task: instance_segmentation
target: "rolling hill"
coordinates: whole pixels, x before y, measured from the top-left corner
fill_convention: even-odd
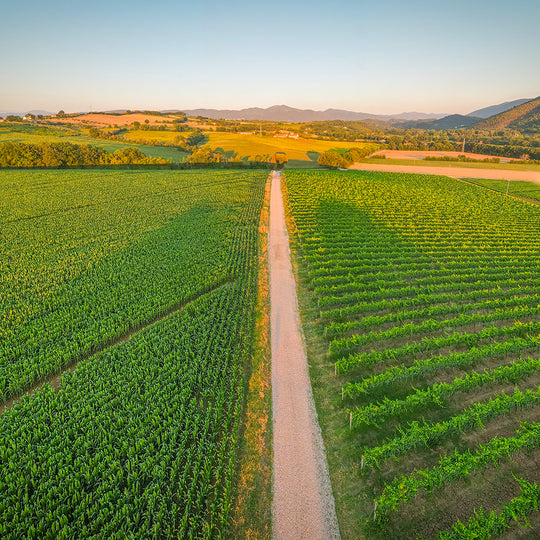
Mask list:
[[[403,129],[414,129],[437,130],[443,130],[464,128],[468,128],[482,120],[482,119],[478,117],[466,116],[457,114],[453,114],[439,119],[424,121],[414,121],[394,123],[392,126]]]
[[[530,101],[533,98],[525,98],[490,106],[476,110],[468,114],[468,116],[473,116],[483,118],[488,118],[495,115],[499,114]]]
[[[538,97],[504,112],[493,116],[477,124],[476,128],[486,130],[515,129],[524,133],[535,133],[540,132],[540,97]]]

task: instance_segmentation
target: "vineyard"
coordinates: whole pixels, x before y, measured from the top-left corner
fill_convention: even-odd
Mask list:
[[[503,192],[516,197],[527,199],[534,202],[535,201],[540,203],[540,184],[532,182],[520,181],[514,181],[509,184],[509,183],[503,180],[477,179],[468,179],[467,181],[495,191]]]
[[[2,193],[0,277],[3,291],[0,308],[0,402],[4,404],[0,422],[0,537],[5,538],[144,538],[148,537],[215,538],[224,536],[228,526],[244,388],[244,366],[250,352],[253,300],[256,280],[257,232],[266,176],[264,172],[202,172],[8,171],[0,175]],[[18,397],[45,380],[47,384],[30,395]]]
[[[540,532],[539,503],[540,411],[540,207],[489,189],[442,177],[368,172],[287,172],[289,216],[303,292],[301,301],[316,400],[328,455],[342,538],[486,538],[531,527]]]

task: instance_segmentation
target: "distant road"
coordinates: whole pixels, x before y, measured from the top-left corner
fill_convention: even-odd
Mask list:
[[[349,169],[386,172],[395,172],[415,174],[424,174],[437,175],[458,178],[476,178],[534,182],[540,184],[540,172],[536,171],[522,171],[498,169],[485,169],[454,167],[440,167],[405,165],[392,165],[359,163],[355,163]]]

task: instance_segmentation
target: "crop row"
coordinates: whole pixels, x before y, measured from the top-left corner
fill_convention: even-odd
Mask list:
[[[363,334],[356,334],[352,336],[331,341],[329,351],[331,357],[336,358],[355,351],[365,345],[406,336],[424,335],[449,328],[455,328],[479,324],[486,330],[491,330],[494,336],[502,336],[514,332],[513,328],[508,326],[500,327],[490,326],[486,323],[491,323],[514,320],[514,327],[520,329],[520,336],[530,332],[534,332],[540,329],[540,322],[521,323],[519,317],[536,317],[540,312],[540,306],[531,307],[524,305],[523,307],[517,306],[512,309],[500,310],[487,314],[477,314],[471,315],[461,314],[449,319],[437,320],[432,318],[423,320],[418,324],[406,323],[401,326],[394,326],[389,329],[378,332],[373,331]]]
[[[514,437],[495,437],[487,443],[479,446],[475,453],[468,450],[464,452],[456,451],[450,455],[442,457],[438,465],[430,469],[418,470],[408,476],[401,476],[394,479],[390,484],[386,485],[381,495],[377,500],[377,516],[379,520],[384,519],[390,511],[395,511],[399,504],[405,503],[413,499],[422,488],[427,494],[449,483],[461,479],[490,465],[497,465],[501,459],[508,459],[514,454],[521,450],[529,450],[540,446],[540,423],[523,424]]]
[[[291,227],[304,279],[303,289],[312,295],[313,312],[317,313],[327,347],[326,370],[335,373],[335,383],[317,381],[318,393],[323,395],[320,416],[341,390],[344,430],[330,428],[331,456],[340,456],[338,478],[344,493],[373,493],[379,517],[388,516],[392,497],[400,500],[400,484],[409,479],[396,515],[373,526],[373,512],[367,515],[362,505],[337,493],[338,504],[346,505],[345,514],[356,516],[365,537],[408,538],[434,534],[424,530],[423,517],[451,503],[439,500],[437,492],[425,500],[429,508],[417,515],[418,504],[409,504],[419,488],[433,489],[421,481],[428,475],[438,487],[451,480],[454,467],[468,478],[488,452],[503,457],[502,440],[499,426],[511,427],[532,416],[539,405],[538,390],[540,311],[538,299],[540,247],[538,206],[443,177],[367,172],[295,172],[286,174]],[[481,447],[474,446],[475,435],[462,438],[462,431],[481,431],[485,424],[494,438]],[[459,448],[446,470],[430,470],[433,462],[444,464],[444,454],[452,452],[452,447]],[[475,504],[456,487],[456,504]],[[530,448],[518,432],[516,448]],[[460,460],[473,460],[460,470]],[[350,463],[349,474],[343,474],[346,463]],[[528,481],[528,470],[518,471]]]
[[[377,446],[366,449],[362,455],[362,468],[380,467],[383,462],[389,459],[405,455],[414,448],[423,447],[432,447],[451,436],[461,434],[466,431],[479,428],[487,421],[520,408],[528,407],[540,403],[540,389],[523,391],[522,393],[517,387],[511,395],[504,393],[496,395],[485,402],[475,402],[467,409],[442,422],[432,423],[414,421],[399,429],[399,435]]]
[[[379,389],[388,387],[393,384],[400,383],[416,378],[425,377],[438,371],[454,369],[467,370],[475,366],[483,360],[503,357],[509,353],[514,353],[533,348],[536,350],[540,349],[540,337],[529,337],[525,339],[519,339],[509,340],[503,343],[492,343],[480,348],[472,348],[464,353],[452,353],[445,356],[432,357],[424,360],[415,361],[412,366],[393,366],[379,374],[375,374],[365,378],[360,382],[348,382],[342,392],[349,397],[354,397],[363,394],[373,393]]]
[[[540,485],[529,482],[523,479],[514,477],[520,487],[520,495],[508,502],[498,514],[493,511],[485,512],[482,508],[474,511],[474,514],[465,525],[460,520],[448,531],[439,531],[438,540],[457,540],[496,537],[505,534],[514,522],[522,529],[531,527],[528,517],[533,511],[538,511],[540,507]]]
[[[498,383],[516,383],[522,379],[536,372],[540,367],[540,359],[529,358],[520,362],[514,362],[481,372],[473,372],[467,373],[462,377],[455,378],[451,383],[436,383],[424,389],[417,389],[402,399],[391,399],[387,397],[381,402],[372,403],[348,411],[352,420],[352,426],[357,427],[364,425],[372,425],[376,426],[394,416],[424,408],[428,405],[442,406],[444,402],[457,393],[467,392],[487,384]],[[344,395],[353,398],[357,391],[353,385],[352,387],[344,389]]]
[[[62,376],[61,387],[56,391],[47,385],[30,396],[25,396],[0,416],[0,536],[7,539],[26,538],[221,538],[228,528],[236,466],[237,440],[242,415],[244,366],[250,349],[253,316],[252,311],[256,274],[257,229],[265,178],[254,175],[247,179],[241,173],[236,182],[229,176],[220,201],[214,201],[213,186],[186,187],[186,196],[192,191],[193,212],[185,208],[169,223],[139,241],[148,243],[143,262],[148,272],[132,282],[134,289],[141,288],[156,275],[151,271],[162,266],[163,276],[181,270],[194,296],[173,297],[165,279],[153,285],[164,287],[177,309],[164,318],[134,333],[128,340],[104,349]],[[135,313],[137,304],[128,308],[120,302],[117,315]],[[113,274],[109,276],[112,298],[120,299]],[[199,271],[196,251],[208,259]],[[125,263],[140,271],[139,261],[128,258]],[[206,290],[212,275],[223,279]],[[173,258],[179,261],[170,269],[166,267]],[[201,233],[205,225],[216,229]],[[188,181],[180,176],[175,181]]]
[[[2,225],[0,249],[5,255],[0,261],[0,276],[3,292],[0,303],[0,404],[69,365],[102,349],[120,338],[234,277],[236,269],[228,263],[230,248],[239,258],[243,246],[231,246],[229,223],[237,222],[239,214],[264,180],[264,173],[156,171],[150,175],[146,173],[78,171],[34,171],[16,186],[9,183],[21,178],[19,171],[3,171],[0,181],[11,187],[5,205],[17,212],[24,202],[31,209],[41,201],[59,211]],[[86,204],[69,204],[71,197]]]
[[[523,311],[527,314],[526,308],[540,308],[540,297],[536,295],[526,297],[512,297],[499,300],[490,299],[479,302],[464,304],[451,303],[430,305],[421,309],[393,312],[383,315],[376,315],[364,317],[360,320],[344,322],[345,323],[334,322],[326,327],[326,337],[333,340],[342,335],[356,329],[367,330],[374,327],[379,327],[387,323],[417,320],[458,313],[462,315],[474,311],[483,311],[492,310],[496,313],[503,313],[503,309],[513,308],[517,315],[519,311]]]

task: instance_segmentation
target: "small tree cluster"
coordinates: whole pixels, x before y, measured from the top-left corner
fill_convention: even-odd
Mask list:
[[[342,154],[336,150],[327,151],[321,154],[318,159],[318,163],[321,165],[334,168],[339,168],[337,167],[345,168],[349,166],[370,154],[374,150],[370,147],[366,147],[364,148],[351,148]]]
[[[203,148],[195,149],[193,153],[187,158],[187,163],[198,164],[218,163],[224,161],[224,157],[223,154],[216,152],[209,147],[205,147]]]

